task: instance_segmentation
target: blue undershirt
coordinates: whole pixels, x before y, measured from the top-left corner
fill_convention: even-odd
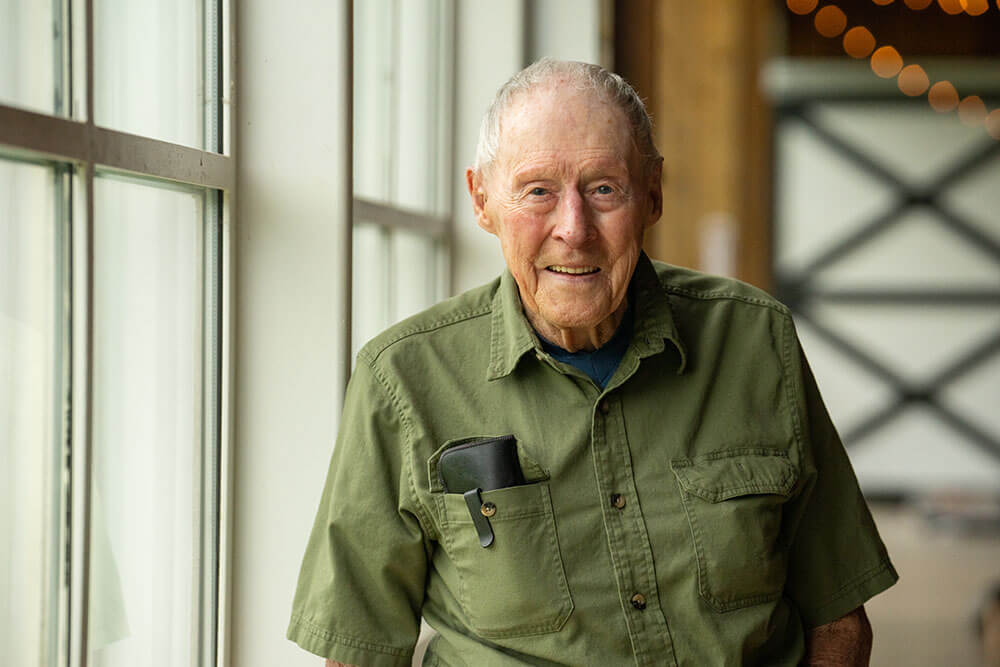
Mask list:
[[[557,360],[577,368],[588,376],[603,389],[614,374],[628,347],[631,338],[632,328],[632,308],[630,303],[617,330],[609,341],[599,349],[591,351],[570,352],[539,336],[539,340],[544,350]]]

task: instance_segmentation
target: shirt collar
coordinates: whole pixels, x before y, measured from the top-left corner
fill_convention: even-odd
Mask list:
[[[679,354],[678,374],[682,373],[686,365],[686,351],[676,328],[669,297],[648,257],[642,252],[632,278],[631,294],[635,300],[632,339],[632,345],[641,360],[665,350],[664,340],[670,341]],[[493,299],[491,323],[491,359],[487,374],[487,380],[499,379],[513,372],[521,358],[529,351],[541,348],[538,338],[523,312],[517,286],[509,270],[505,270]]]

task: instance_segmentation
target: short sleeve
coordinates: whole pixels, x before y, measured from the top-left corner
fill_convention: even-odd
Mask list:
[[[348,387],[337,442],[300,572],[287,637],[313,654],[354,665],[384,667],[409,665],[417,637],[428,559],[421,525],[413,509],[413,495],[405,467],[405,428],[385,386],[360,358]]]
[[[793,383],[798,385],[796,405],[802,450],[802,472],[804,480],[800,494],[788,509],[796,526],[790,550],[786,594],[797,606],[807,628],[815,627],[838,619],[895,583],[898,578],[872,518],[845,450],[829,416],[807,362],[796,341],[792,370]]]

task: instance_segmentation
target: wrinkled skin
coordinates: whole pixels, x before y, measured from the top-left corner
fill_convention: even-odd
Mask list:
[[[641,251],[644,232],[659,219],[662,209],[661,164],[645,164],[636,146],[624,112],[595,94],[557,79],[516,98],[502,117],[502,143],[496,159],[480,171],[467,170],[467,183],[479,226],[498,237],[506,263],[516,282],[526,316],[539,334],[569,351],[597,349],[611,338],[627,307],[627,288]]]

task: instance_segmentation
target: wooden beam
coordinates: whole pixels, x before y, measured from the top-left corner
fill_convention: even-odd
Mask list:
[[[655,139],[664,159],[664,217],[647,235],[646,248],[651,256],[680,265],[726,271],[766,288],[770,285],[770,200],[769,113],[759,85],[759,72],[769,53],[773,5],[767,0],[618,0],[616,7],[616,67],[646,100],[654,122]],[[724,257],[728,239],[731,243],[732,261],[719,263],[720,250]]]

